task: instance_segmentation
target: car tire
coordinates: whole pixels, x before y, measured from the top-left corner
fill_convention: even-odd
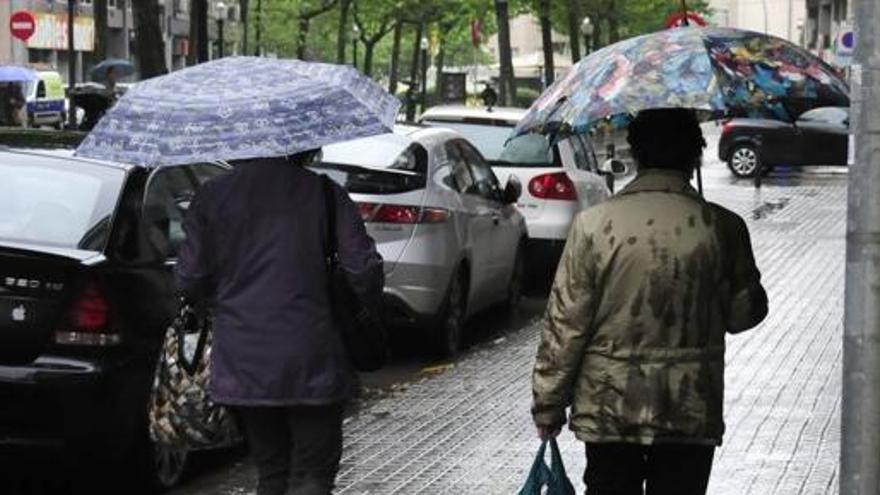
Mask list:
[[[734,146],[731,152],[727,163],[729,168],[734,175],[740,178],[753,178],[761,167],[761,163],[760,156],[756,147],[750,144],[739,144]]]
[[[457,354],[460,349],[462,336],[464,332],[466,318],[467,298],[468,289],[466,272],[462,266],[451,279],[443,305],[437,319],[436,327],[434,331],[434,343],[433,350],[441,357],[451,357]]]
[[[167,490],[179,484],[186,471],[187,462],[189,457],[189,451],[184,448],[177,448],[166,446],[162,446],[151,442],[150,451],[152,463],[152,472],[150,478],[151,484],[159,490]]]
[[[504,315],[509,318],[515,317],[518,313],[523,294],[526,278],[525,255],[522,242],[516,252],[514,264],[507,290],[507,294],[504,305]]]

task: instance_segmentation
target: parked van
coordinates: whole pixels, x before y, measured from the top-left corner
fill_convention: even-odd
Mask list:
[[[64,84],[61,75],[55,71],[40,71],[38,80],[28,83],[25,88],[25,96],[27,103],[27,109],[28,127],[34,127],[45,125],[51,125],[60,129],[64,124],[66,117]]]

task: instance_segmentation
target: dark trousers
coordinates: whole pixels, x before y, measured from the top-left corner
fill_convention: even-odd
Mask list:
[[[258,476],[257,495],[329,495],[332,491],[342,452],[342,429],[343,409],[341,405],[328,406],[260,407],[240,407],[236,409],[243,424],[249,443],[251,454],[257,468]]]
[[[715,447],[709,446],[678,444],[668,444],[648,446],[633,444],[607,443],[586,443],[587,466],[584,477],[588,495],[705,495],[711,470]]]

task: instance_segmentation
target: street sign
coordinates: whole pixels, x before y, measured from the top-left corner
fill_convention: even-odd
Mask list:
[[[12,36],[23,41],[27,41],[36,31],[36,21],[33,15],[27,11],[15,11],[10,18],[10,29]]]
[[[666,25],[667,28],[672,28],[683,27],[687,25],[704,27],[708,25],[707,21],[697,12],[689,12],[686,14],[679,12],[671,15],[667,18]],[[687,24],[685,23],[685,19],[687,19]]]

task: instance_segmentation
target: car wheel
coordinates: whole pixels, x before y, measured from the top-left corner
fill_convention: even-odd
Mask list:
[[[183,476],[189,455],[189,451],[184,448],[178,448],[156,444],[151,442],[152,446],[153,476],[156,487],[163,490],[173,487],[179,483]]]
[[[467,292],[467,278],[464,270],[460,270],[452,279],[441,311],[436,330],[435,349],[442,357],[454,356],[459,351],[466,318]]]
[[[521,245],[517,250],[513,268],[507,291],[507,295],[504,306],[506,315],[510,317],[517,315],[522,298],[524,285],[526,276],[525,271],[524,250]]]
[[[751,145],[737,145],[732,151],[728,162],[728,166],[735,176],[742,178],[753,178],[760,166],[760,157],[756,148]]]

